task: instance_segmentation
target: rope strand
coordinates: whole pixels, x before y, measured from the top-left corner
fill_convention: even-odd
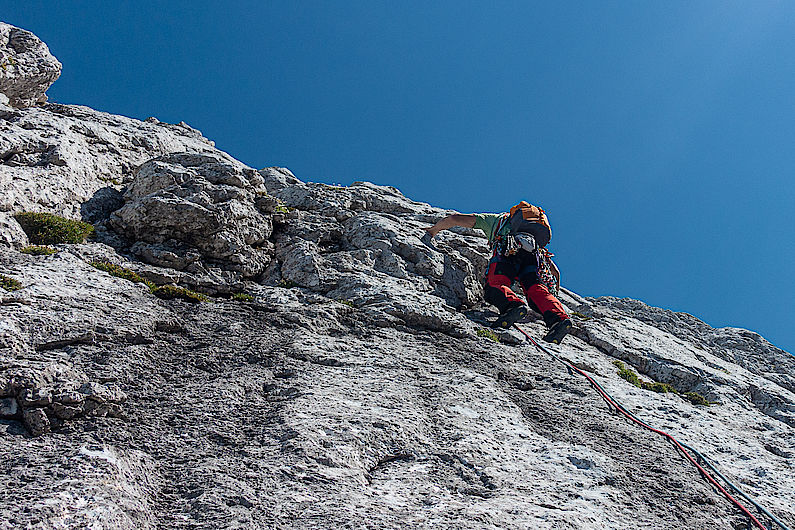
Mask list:
[[[684,447],[687,447],[710,467],[717,472],[714,468],[702,454],[681,443],[668,433],[654,428],[646,424],[624,408],[620,403],[610,396],[599,383],[586,373],[568,361],[554,354],[541,345],[515,323],[514,327],[518,330],[539,349],[565,365],[570,372],[575,371],[584,376],[605,401],[616,411],[624,415],[633,422],[666,438],[698,469],[700,473],[728,499],[743,512],[756,527],[762,530],[769,530],[743,505],[712,477],[706,469],[698,463]],[[753,504],[784,530],[791,530],[751,499],[719,473],[718,474],[729,486]]]

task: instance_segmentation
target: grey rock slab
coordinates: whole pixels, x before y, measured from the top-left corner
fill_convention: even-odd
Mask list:
[[[44,211],[79,219],[85,214],[87,218],[102,219],[118,198],[109,188],[117,188],[131,180],[138,166],[155,157],[172,152],[211,152],[232,160],[229,156],[219,151],[197,131],[187,126],[165,124],[157,121],[142,121],[101,112],[86,107],[71,105],[48,104],[44,106],[16,110],[12,119],[0,119],[0,156],[4,161],[0,166],[0,211]]]
[[[81,406],[67,405],[58,402],[53,403],[52,408],[53,412],[57,418],[65,420],[69,420],[74,418],[80,415],[84,412],[84,408]]]
[[[19,393],[18,400],[23,407],[44,407],[52,403],[52,394],[51,390],[42,388],[28,388]]]
[[[149,336],[154,332],[153,318],[166,318],[170,311],[160,305],[145,286],[112,276],[93,267],[69,252],[61,252],[44,260],[28,260],[27,256],[9,251],[0,254],[0,260],[6,266],[15,268],[25,288],[17,292],[30,304],[8,308],[8,314],[18,322],[29,343],[36,346],[58,345],[58,341],[65,341],[63,345],[86,342],[80,338],[92,333],[107,335],[123,336],[129,332]]]
[[[60,76],[62,65],[50,52],[47,46],[31,32],[0,22],[0,92],[7,97],[9,106],[20,108],[27,107],[47,101],[45,93],[51,84]]]
[[[17,221],[12,216],[5,212],[0,212],[0,245],[15,248],[20,248],[28,245],[28,240],[27,236]]]
[[[77,391],[88,399],[101,403],[111,402],[120,403],[126,401],[127,397],[125,393],[119,389],[114,387],[100,384],[96,382],[90,381],[91,382],[84,383]]]

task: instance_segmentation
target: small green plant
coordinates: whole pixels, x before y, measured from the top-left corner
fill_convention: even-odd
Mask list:
[[[0,287],[7,291],[14,291],[18,290],[22,288],[22,284],[17,280],[13,278],[0,274]]]
[[[181,299],[193,303],[206,302],[210,300],[208,296],[184,288],[171,285],[166,285],[157,287],[152,291],[154,295],[162,299]]]
[[[283,279],[276,285],[279,287],[290,289],[298,286],[298,284],[291,280]]]
[[[480,328],[476,330],[477,336],[486,338],[494,342],[499,343],[500,341],[499,337],[497,336],[495,332],[489,329],[485,328]]]
[[[118,178],[103,175],[99,175],[98,178],[101,181],[110,184],[117,185],[117,186],[122,184],[122,183]]]
[[[354,308],[356,308],[355,307],[354,303],[350,300],[344,299],[338,299],[337,302],[348,306]]]
[[[672,386],[668,384],[659,382],[655,382],[651,383],[643,381],[641,383],[643,389],[653,391],[659,393],[678,393],[676,389]]]
[[[0,68],[2,68],[5,72],[10,64],[12,66],[16,66],[16,62],[14,58],[12,57],[6,57],[8,58],[3,58],[2,62],[0,64]]]
[[[641,382],[637,374],[632,370],[626,367],[623,362],[617,360],[612,362],[618,369],[618,375],[635,386],[641,389]]]
[[[231,297],[232,300],[243,302],[250,302],[254,301],[254,297],[251,295],[244,293],[234,293]]]
[[[685,398],[689,401],[694,405],[699,406],[710,406],[711,404],[706,398],[699,394],[695,392],[688,392],[684,394]]]
[[[619,376],[636,386],[643,389],[661,393],[671,393],[681,395],[673,386],[665,383],[655,382],[652,383],[640,380],[637,374],[632,370],[628,368],[620,361],[617,360],[612,362],[618,369]],[[683,396],[694,405],[703,406],[709,406],[712,404],[698,393],[692,392],[686,392]]]
[[[290,210],[284,203],[281,199],[277,199],[277,204],[274,210],[275,213],[278,213],[287,214]]]
[[[31,255],[49,255],[56,254],[57,250],[48,246],[33,245],[29,245],[22,248],[19,252]]]
[[[658,382],[648,382],[641,380],[637,374],[632,370],[624,365],[621,361],[616,360],[612,362],[618,369],[619,376],[639,388],[660,393],[673,393],[678,394],[678,391],[670,384]]]
[[[80,221],[76,221],[48,213],[28,212],[22,212],[14,216],[28,237],[31,243],[35,245],[48,245],[66,243],[81,243],[94,233],[93,225]]]
[[[98,269],[108,273],[112,276],[121,278],[136,283],[143,283],[149,287],[150,291],[154,292],[156,288],[155,284],[150,281],[145,279],[133,271],[130,270],[118,265],[105,261],[95,261],[90,264]]]
[[[592,318],[582,313],[577,311],[573,311],[572,314],[574,316],[582,320],[591,320]]]

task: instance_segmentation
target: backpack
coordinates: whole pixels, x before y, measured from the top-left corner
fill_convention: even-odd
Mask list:
[[[543,209],[537,206],[532,205],[522,200],[520,203],[510,209],[508,216],[511,234],[516,234],[521,232],[530,233],[534,237],[539,248],[543,248],[551,241],[551,229],[546,215]]]

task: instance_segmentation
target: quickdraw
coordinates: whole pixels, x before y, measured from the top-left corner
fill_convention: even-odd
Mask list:
[[[550,293],[557,297],[559,294],[559,287],[557,279],[552,271],[552,267],[550,262],[551,258],[554,254],[545,248],[541,248],[536,251],[538,258],[538,274],[540,282],[541,283],[546,286]]]

